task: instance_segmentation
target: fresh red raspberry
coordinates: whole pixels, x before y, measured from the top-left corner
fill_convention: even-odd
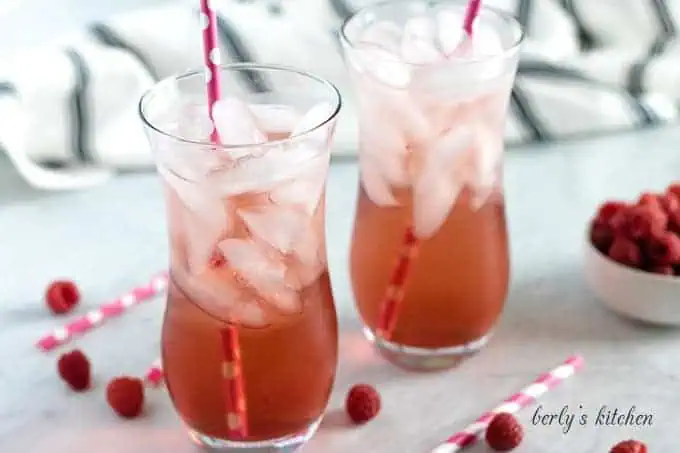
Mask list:
[[[662,233],[653,235],[647,242],[646,249],[646,254],[654,266],[663,265],[675,265],[680,264],[680,238],[671,232],[664,232]]]
[[[628,228],[630,221],[630,214],[631,206],[620,210],[610,218],[608,222],[612,230],[616,234],[621,234],[628,235]]]
[[[619,443],[612,447],[609,453],[647,453],[647,445],[639,441],[633,440],[626,440]]]
[[[596,219],[591,226],[590,239],[591,243],[602,253],[607,254],[614,239],[614,233],[608,223],[598,219]]]
[[[638,240],[650,237],[655,232],[660,232],[666,229],[668,222],[668,218],[664,211],[658,207],[651,205],[644,205],[630,208],[626,225],[623,228],[627,236],[632,239]]]
[[[674,275],[675,271],[674,267],[669,265],[655,265],[650,268],[649,271],[653,273],[664,275]]]
[[[120,417],[127,418],[134,418],[141,414],[144,403],[144,387],[141,379],[123,376],[113,379],[108,385],[106,391],[106,398],[109,405]]]
[[[375,388],[367,384],[357,384],[352,387],[348,393],[346,400],[346,410],[350,418],[354,423],[359,424],[364,423],[374,418],[379,412],[381,408],[381,401],[380,396]]]
[[[514,416],[508,413],[499,413],[493,419],[487,428],[485,436],[487,444],[494,450],[503,452],[512,450],[518,446],[523,440],[523,430],[522,426]]]
[[[667,228],[668,230],[677,234],[680,234],[680,210],[672,212],[671,211],[668,215],[668,223]]]
[[[680,183],[673,183],[667,188],[666,192],[675,194],[679,199],[680,197]]]
[[[642,194],[638,200],[637,205],[640,206],[648,205],[661,207],[661,202],[660,204],[659,196],[653,193],[648,192]]]
[[[627,266],[639,268],[642,263],[642,255],[639,246],[633,241],[619,234],[614,240],[609,250],[609,257],[613,260]]]
[[[680,197],[672,192],[668,192],[658,197],[659,203],[666,214],[669,214],[675,212],[680,211]]]
[[[46,291],[45,298],[47,304],[51,311],[56,314],[63,314],[68,312],[80,301],[80,293],[76,285],[72,281],[64,280],[60,280],[50,283]]]
[[[59,376],[75,391],[85,391],[90,385],[90,379],[91,375],[90,368],[90,363],[87,357],[79,350],[74,350],[59,357],[57,365]]]
[[[604,222],[609,222],[615,215],[624,210],[629,206],[626,203],[618,201],[609,201],[600,205],[595,218]]]

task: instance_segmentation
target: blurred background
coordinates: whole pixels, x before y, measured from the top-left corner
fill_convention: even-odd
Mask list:
[[[114,14],[156,4],[171,3],[171,0],[61,0],[57,1],[49,0],[0,0],[0,49],[3,53],[14,50],[19,46],[27,45],[42,44],[89,22],[95,20],[102,20]]]

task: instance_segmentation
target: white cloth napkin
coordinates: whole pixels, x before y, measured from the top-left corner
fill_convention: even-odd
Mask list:
[[[0,144],[27,182],[42,189],[70,189],[101,183],[121,169],[152,169],[152,157],[136,110],[139,98],[156,80],[201,66],[201,43],[195,2],[184,2],[137,11],[94,24],[45,47],[25,49],[13,56],[4,57],[0,77]],[[505,141],[510,145],[568,139],[642,128],[673,122],[677,120],[680,97],[680,44],[676,36],[680,17],[680,0],[488,0],[484,3],[514,12],[527,30],[517,81],[512,93]],[[251,61],[292,66],[318,74],[334,82],[344,95],[344,108],[336,138],[334,155],[355,155],[357,131],[350,86],[346,74],[336,33],[343,20],[359,7],[374,0],[216,0],[215,5],[219,13],[223,63]]]

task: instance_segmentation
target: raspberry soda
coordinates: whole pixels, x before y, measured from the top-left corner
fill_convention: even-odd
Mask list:
[[[315,431],[330,396],[337,363],[337,323],[325,251],[325,185],[329,162],[329,148],[340,103],[338,91],[329,83],[310,75],[283,68],[236,64],[222,69],[226,87],[238,86],[234,78],[247,75],[270,81],[278,90],[269,92],[243,93],[217,101],[213,113],[221,145],[209,145],[212,124],[202,97],[203,79],[199,72],[162,82],[143,98],[141,108],[164,187],[170,248],[170,284],[162,334],[162,358],[168,389],[177,411],[199,445],[267,451],[272,447],[290,451],[305,442]],[[225,385],[225,350],[220,338],[228,328],[237,335],[243,420],[229,418],[241,399]],[[232,423],[242,423],[243,432],[235,437]]]
[[[359,11],[344,24],[342,36],[348,69],[355,88],[359,117],[360,143],[360,187],[352,241],[350,264],[354,296],[368,336],[391,361],[412,368],[441,368],[453,365],[461,355],[482,348],[503,309],[508,290],[510,267],[502,181],[503,132],[509,96],[515,76],[522,30],[509,14],[483,7],[476,21],[472,38],[463,34],[464,2],[407,0],[376,4]],[[386,309],[386,300],[401,300],[396,309]],[[410,254],[407,268],[398,260],[402,254]],[[391,313],[391,328],[381,326]]]

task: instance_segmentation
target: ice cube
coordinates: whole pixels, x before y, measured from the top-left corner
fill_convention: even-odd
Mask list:
[[[314,141],[316,145],[323,146],[329,138],[328,129],[328,123],[321,127],[320,125],[330,119],[334,109],[330,103],[322,102],[311,107],[300,119],[295,125],[291,132],[291,136],[297,136],[307,133],[307,138]]]
[[[272,204],[268,206],[262,206],[250,209],[239,209],[238,214],[242,218],[253,235],[258,239],[273,247],[280,252],[284,254],[290,253],[293,249],[294,244],[297,239],[308,232],[310,218],[306,215],[298,211],[292,209]]]
[[[268,192],[283,181],[293,179],[306,170],[307,166],[318,156],[324,154],[320,149],[301,142],[292,144],[282,144],[274,146],[267,146],[264,155],[257,157],[250,157],[240,160],[233,168],[212,174],[208,183],[221,195],[235,195],[247,192]]]
[[[469,182],[474,192],[472,206],[474,210],[481,208],[496,189],[500,175],[498,170],[501,163],[503,151],[503,136],[501,132],[495,132],[492,128],[480,121],[474,126],[475,140],[473,166],[471,174],[469,178]]]
[[[422,144],[430,141],[433,136],[432,126],[410,91],[392,88],[373,83],[361,85],[362,97],[362,108],[367,112],[362,120],[372,127],[383,122],[391,121],[400,132],[400,135],[404,137],[408,144]]]
[[[223,156],[210,150],[198,150],[195,146],[187,145],[182,145],[163,138],[158,138],[162,143],[158,149],[158,161],[159,171],[169,171],[185,180],[193,182],[201,183],[212,170],[221,166],[224,162]]]
[[[261,246],[250,240],[234,239],[227,239],[220,242],[218,246],[229,265],[234,271],[248,282],[263,299],[274,305],[276,309],[286,313],[293,313],[299,311],[301,302],[297,293],[287,286],[285,280],[286,267],[283,262],[268,255]]]
[[[265,327],[270,322],[264,309],[257,300],[252,299],[239,286],[231,271],[210,270],[197,277],[181,276],[181,286],[190,293],[191,297],[207,311],[220,319],[254,328]],[[177,273],[174,273],[175,278]]]
[[[434,235],[445,222],[454,205],[457,198],[465,183],[458,175],[461,166],[465,157],[465,152],[469,150],[473,143],[473,135],[466,127],[459,127],[452,130],[426,151],[425,159],[420,173],[417,177],[413,187],[414,221],[414,231],[416,236],[422,239],[426,239]]]
[[[215,246],[220,237],[228,232],[231,227],[231,220],[227,213],[225,205],[226,201],[222,200],[204,186],[193,182],[186,181],[164,169],[160,171],[168,184],[175,192],[184,205],[184,209],[182,213],[183,231],[186,237],[186,244],[187,264],[191,273],[198,274],[205,269],[212,255]]]
[[[293,207],[300,206],[306,213],[311,215],[317,208],[321,199],[324,189],[327,174],[328,162],[328,157],[325,155],[321,155],[314,158],[309,164],[309,168],[291,180],[285,181],[271,190],[270,195],[270,200],[280,206]]]
[[[475,28],[475,32],[472,36],[472,51],[475,57],[485,56],[500,55],[503,53],[503,44],[502,39],[497,30],[489,24],[479,22]]]
[[[459,13],[451,10],[442,10],[437,15],[437,38],[438,46],[445,55],[451,55],[457,52],[466,36],[462,27],[463,23],[463,19]]]
[[[213,106],[213,117],[219,134],[220,142],[225,145],[248,145],[262,143],[266,141],[266,137],[258,128],[255,117],[247,104],[238,98],[232,97],[227,97],[216,102]]]
[[[225,233],[225,224],[222,218],[225,218],[221,206],[219,212],[209,217],[195,213],[185,212],[184,221],[184,232],[186,240],[186,256],[188,269],[192,274],[197,275],[207,268],[214,253],[216,244]]]
[[[318,279],[325,269],[325,264],[322,260],[319,254],[315,254],[314,259],[307,262],[302,261],[302,260],[291,263],[288,267],[286,277],[287,281],[291,287],[297,290],[300,290],[308,286]]]
[[[213,124],[210,118],[208,108],[206,103],[187,103],[182,110],[180,119],[178,119],[177,130],[179,136],[189,140],[198,141],[208,140],[213,129]]]
[[[287,105],[267,104],[252,104],[250,108],[254,115],[259,129],[267,133],[284,133],[289,134],[293,129],[301,117],[298,112],[293,108]]]
[[[361,128],[359,140],[361,153],[368,154],[378,170],[384,175],[389,185],[400,187],[408,185],[408,176],[406,170],[405,160],[408,151],[405,133],[394,118],[380,113],[380,107],[367,97],[361,100],[361,112],[365,122],[369,118],[381,118],[381,121],[374,121]]]
[[[399,52],[402,35],[402,30],[396,23],[388,21],[379,21],[367,27],[358,41],[360,43],[378,46],[386,50],[395,54]]]
[[[414,17],[405,22],[401,48],[401,55],[405,62],[421,65],[424,64],[432,64],[442,60],[442,54],[437,50],[435,36],[435,27],[430,18],[426,17]]]
[[[402,60],[398,54],[375,45],[358,45],[352,52],[353,59],[360,70],[369,75],[377,81],[391,87],[398,88],[403,88],[407,87],[411,79],[411,68]]]
[[[359,157],[360,177],[363,189],[370,200],[378,206],[397,206],[398,203],[391,190],[390,184],[386,177],[381,173],[380,168],[369,154],[365,153],[360,153]]]
[[[248,327],[257,328],[266,327],[270,322],[264,309],[256,300],[241,299],[231,308],[229,315],[232,322]]]

